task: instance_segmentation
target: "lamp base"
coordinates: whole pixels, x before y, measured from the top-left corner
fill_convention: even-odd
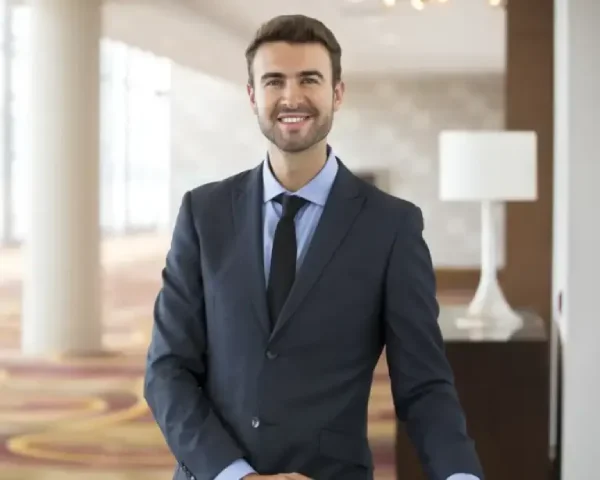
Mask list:
[[[495,276],[491,278],[482,277],[474,297],[469,305],[465,314],[461,317],[457,319],[457,327],[464,329],[471,329],[484,331],[500,337],[508,337],[523,327],[523,319],[511,308],[506,299]]]

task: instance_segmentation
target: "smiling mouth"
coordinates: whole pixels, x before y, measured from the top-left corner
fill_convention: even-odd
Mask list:
[[[300,125],[304,123],[310,119],[312,117],[309,115],[297,115],[293,116],[284,116],[278,117],[278,122],[282,124],[292,126],[296,125]]]

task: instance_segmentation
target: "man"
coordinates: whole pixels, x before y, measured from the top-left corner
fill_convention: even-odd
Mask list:
[[[333,34],[318,20],[297,15],[276,17],[261,27],[246,53],[249,74],[248,93],[261,130],[270,143],[266,160],[255,168],[219,182],[202,186],[184,194],[163,276],[163,286],[156,301],[154,330],[147,363],[145,397],[178,464],[174,479],[223,480],[260,479],[372,480],[373,466],[367,436],[367,407],[374,368],[385,346],[397,416],[405,424],[430,480],[484,478],[458,399],[438,326],[434,271],[427,246],[422,238],[423,220],[419,207],[384,193],[356,178],[335,155],[326,142],[335,113],[341,106],[344,93],[340,64],[341,50]]]

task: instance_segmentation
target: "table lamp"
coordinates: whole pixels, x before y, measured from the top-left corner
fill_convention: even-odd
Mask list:
[[[442,131],[439,138],[440,171],[439,175],[439,193],[442,201],[477,202],[481,203],[481,273],[478,287],[474,297],[468,306],[465,316],[456,321],[464,326],[511,332],[517,330],[523,325],[522,319],[508,304],[497,279],[497,240],[494,225],[494,209],[500,202],[515,201],[534,201],[537,197],[537,135],[531,131]]]

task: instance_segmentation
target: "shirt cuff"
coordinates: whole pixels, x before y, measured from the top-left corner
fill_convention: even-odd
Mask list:
[[[240,480],[245,476],[251,474],[255,474],[256,472],[246,461],[242,459],[238,459],[231,464],[222,471],[214,480]]]

